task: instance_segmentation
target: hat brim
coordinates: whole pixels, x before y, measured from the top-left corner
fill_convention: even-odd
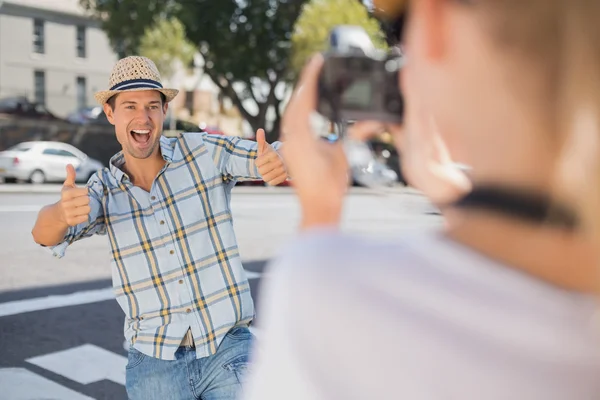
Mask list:
[[[167,104],[174,99],[179,92],[180,91],[176,89],[154,88],[149,88],[146,87],[142,88],[138,88],[122,90],[117,90],[101,91],[94,94],[96,101],[102,105],[103,105],[112,97],[117,94],[125,92],[142,91],[147,91],[151,90],[160,92],[165,96]]]

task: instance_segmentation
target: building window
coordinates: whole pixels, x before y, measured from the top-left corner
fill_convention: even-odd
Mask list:
[[[85,26],[78,26],[77,29],[76,37],[77,49],[77,56],[80,58],[85,58],[86,56],[86,30]]]
[[[44,54],[45,52],[45,42],[44,25],[44,21],[37,19],[34,20],[33,41],[33,49],[35,53]]]
[[[82,109],[87,107],[86,84],[86,78],[84,77],[77,77],[77,103],[78,109]]]
[[[46,106],[46,92],[45,71],[34,71],[34,96],[35,102],[42,105]]]

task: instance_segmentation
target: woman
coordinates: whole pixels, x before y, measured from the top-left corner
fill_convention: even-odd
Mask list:
[[[400,150],[408,180],[446,210],[447,225],[443,232],[409,235],[383,242],[344,235],[338,231],[345,189],[345,164],[341,149],[316,140],[308,122],[315,107],[317,79],[323,60],[318,56],[308,64],[284,118],[287,163],[303,211],[301,234],[272,265],[273,275],[262,301],[264,327],[247,391],[247,399],[529,399],[600,399],[600,315],[595,295],[598,291],[598,257],[588,234],[589,219],[577,211],[580,183],[556,179],[564,168],[564,146],[581,151],[580,140],[569,140],[574,125],[587,141],[597,125],[570,118],[585,104],[592,123],[600,107],[590,97],[581,97],[567,78],[581,78],[571,64],[584,50],[586,67],[597,76],[600,35],[593,35],[600,14],[594,2],[583,0],[414,0],[410,9],[405,41],[408,62],[401,75],[402,89],[407,101],[405,127],[391,127]],[[438,139],[443,139],[452,154],[471,167],[470,182],[444,167]],[[363,137],[374,125],[366,122],[353,133]],[[375,1],[388,11],[395,7]]]

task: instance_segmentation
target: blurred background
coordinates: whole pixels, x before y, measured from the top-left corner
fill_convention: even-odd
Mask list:
[[[34,244],[30,233],[38,211],[44,205],[58,201],[66,164],[75,164],[82,185],[95,170],[107,166],[110,157],[120,150],[112,127],[92,96],[96,91],[106,89],[111,68],[120,57],[140,54],[152,58],[161,72],[164,86],[181,90],[170,106],[164,129],[167,136],[183,131],[204,131],[253,139],[257,128],[266,128],[269,142],[279,138],[279,122],[300,69],[312,53],[326,49],[329,30],[340,23],[364,26],[376,45],[385,49],[385,26],[371,16],[368,2],[349,0],[0,0],[0,399],[124,399],[125,350],[123,340],[123,315],[112,295],[107,238],[98,236],[72,245],[64,259],[54,259],[47,250]],[[252,187],[235,187],[232,202],[237,238],[255,299],[259,294],[265,263],[294,235],[300,212],[290,187],[271,188],[259,182]],[[372,141],[379,167],[387,171],[389,191],[384,195],[358,187],[351,189],[344,217],[344,229],[368,235],[386,235],[406,229],[426,229],[440,224],[438,212],[418,193],[403,185],[399,159],[386,133]]]
[[[96,91],[106,89],[111,69],[118,59],[130,55],[147,56],[157,64],[165,86],[179,89],[180,93],[170,105],[170,111],[164,127],[167,136],[186,130],[202,130],[213,133],[253,138],[257,129],[266,128],[270,142],[279,138],[279,122],[298,72],[312,53],[326,49],[329,30],[339,24],[359,25],[365,28],[377,46],[384,48],[385,42],[381,24],[369,14],[369,4],[359,0],[264,0],[252,1],[180,0],[174,1],[150,0],[143,3],[133,0],[0,0],[0,152],[25,141],[55,141],[71,144],[90,157],[106,165],[111,156],[119,150],[113,130],[93,96]],[[397,158],[387,136],[383,135],[378,141],[378,153],[396,170]],[[29,181],[29,176],[7,176],[7,181]],[[0,165],[6,170],[11,165]]]

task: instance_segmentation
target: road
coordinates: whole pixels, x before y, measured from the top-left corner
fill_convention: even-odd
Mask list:
[[[47,250],[33,243],[30,232],[39,207],[58,200],[58,187],[45,186],[33,193],[30,186],[0,185],[0,389],[0,400],[60,399],[64,400],[101,399],[125,399],[124,368],[126,361],[123,339],[123,314],[111,295],[108,242],[105,237],[94,237],[72,245],[63,259],[55,259]],[[244,188],[235,188],[232,203],[236,232],[245,268],[248,272],[254,297],[260,292],[260,281],[266,262],[276,254],[280,248],[293,238],[299,219],[298,203],[289,188]],[[419,194],[405,189],[395,189],[385,193],[378,193],[366,190],[353,190],[347,200],[342,227],[345,231],[374,236],[391,236],[406,230],[427,229],[438,226],[441,220],[431,205]]]

